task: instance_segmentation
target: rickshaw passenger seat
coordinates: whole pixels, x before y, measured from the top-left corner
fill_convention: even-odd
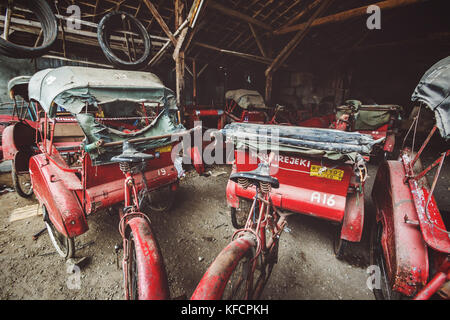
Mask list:
[[[111,161],[114,162],[138,163],[143,162],[147,160],[155,159],[159,158],[160,154],[156,151],[155,155],[138,152],[129,142],[125,140],[123,143],[123,149],[122,154],[115,156],[111,158]]]
[[[78,123],[74,122],[72,123],[57,123],[55,127],[54,132],[53,141],[56,142],[78,142],[83,140],[85,136],[83,131],[79,125]]]
[[[270,172],[270,168],[268,164],[264,163],[260,163],[257,169],[251,171],[247,171],[237,172],[230,175],[230,180],[237,183],[239,178],[244,178],[250,180],[253,184],[260,183],[268,183],[274,188],[279,188],[279,182],[277,178],[271,176],[269,172]]]

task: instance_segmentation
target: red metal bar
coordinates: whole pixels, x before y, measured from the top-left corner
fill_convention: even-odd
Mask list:
[[[424,142],[416,155],[414,159],[411,163],[411,168],[414,168],[414,166],[416,162],[419,158],[424,149],[430,140],[437,128],[437,126],[434,126],[430,132],[428,136]]]
[[[445,157],[449,155],[450,153],[450,149],[444,153],[430,165],[424,170],[420,173],[415,176],[414,177],[415,180],[419,180],[424,176],[432,169],[440,163],[443,159],[443,157]],[[413,168],[413,165],[410,167]]]
[[[413,300],[427,300],[431,298],[439,289],[446,281],[449,276],[443,272],[438,272],[433,278],[414,298]]]

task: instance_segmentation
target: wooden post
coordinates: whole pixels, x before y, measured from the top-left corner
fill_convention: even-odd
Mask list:
[[[272,73],[268,73],[270,74],[266,74],[266,79],[265,94],[265,98],[266,104],[268,104],[272,97],[271,98],[272,90],[272,80],[273,76]]]
[[[176,68],[176,91],[177,105],[182,114],[185,114],[183,113],[184,105],[184,83],[185,65],[184,52],[179,52],[178,55],[175,60]]]
[[[184,50],[182,50],[182,45],[187,33],[188,29],[186,26],[185,28],[181,30],[180,34],[177,39],[177,43],[174,50],[173,57],[175,61],[176,83],[176,92],[177,106],[180,111],[181,115],[184,115],[184,103],[185,105],[184,96],[184,90],[185,84],[184,79],[185,71],[185,67]],[[175,26],[178,28],[181,24],[183,20],[183,13],[182,4],[180,0],[175,0],[174,14]]]
[[[197,60],[193,59],[192,64],[192,69],[193,87],[193,102],[194,106],[197,106],[197,70],[196,61]]]

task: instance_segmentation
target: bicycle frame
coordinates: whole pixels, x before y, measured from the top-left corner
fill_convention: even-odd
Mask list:
[[[266,261],[262,262],[263,256],[271,254],[276,248],[278,241],[286,223],[285,216],[280,216],[277,223],[275,220],[274,215],[278,215],[277,211],[270,199],[270,193],[268,192],[261,193],[257,185],[255,195],[246,224],[244,228],[235,232],[232,238],[242,233],[248,232],[253,234],[256,238],[256,252],[254,257],[251,262],[251,271],[249,274],[250,279],[247,281],[247,293],[244,299],[249,299],[259,297],[264,287],[265,282],[260,277],[257,281],[255,288],[248,287],[250,285],[252,285],[254,273],[257,267],[258,259],[261,259],[261,264],[266,263]],[[272,237],[266,240],[266,230],[267,226],[272,233]],[[258,204],[259,210],[258,218],[256,221],[256,204]],[[268,278],[272,269],[271,267],[267,275],[263,274]],[[253,292],[251,296],[247,296],[249,292]]]
[[[286,224],[285,215],[280,215],[270,200],[270,192],[261,192],[261,189],[257,187],[257,191],[244,228],[238,230],[233,234],[232,241],[217,257],[204,275],[193,294],[190,300],[217,300],[222,298],[226,285],[238,262],[251,247],[256,248],[255,253],[250,262],[250,268],[247,279],[240,279],[240,281],[246,280],[246,295],[244,299],[258,298],[262,291],[266,281],[270,275],[274,263],[276,263],[277,255],[277,246],[279,238]],[[259,277],[254,287],[252,286],[254,273],[258,263],[259,258],[261,265],[266,265],[268,261],[273,263],[269,267],[268,274],[262,274],[263,278]],[[268,227],[272,234],[271,238],[266,239],[266,231]],[[259,208],[259,214],[256,218],[256,211],[257,203]],[[276,261],[269,261],[271,257]]]

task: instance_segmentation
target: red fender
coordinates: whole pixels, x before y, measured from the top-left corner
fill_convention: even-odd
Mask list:
[[[138,266],[138,279],[139,300],[165,300],[169,299],[169,293],[167,277],[163,260],[159,246],[153,235],[150,225],[143,217],[135,217],[128,221],[128,225],[131,229],[134,235],[136,252],[136,259],[139,261]]]
[[[61,171],[53,163],[48,161],[43,153],[30,158],[29,167],[33,191],[40,203],[46,206],[50,219],[58,231],[64,235],[72,238],[86,232],[88,227],[84,212],[73,189],[69,189],[65,177],[60,174]],[[66,172],[65,175],[68,176],[72,175],[75,182],[77,178],[75,174]]]
[[[211,265],[206,272],[192,295],[191,300],[217,300],[221,299],[225,288],[230,277],[236,266],[242,257],[251,247],[255,247],[256,243],[254,239],[247,237],[242,237],[231,242],[228,246],[224,248]]]
[[[203,160],[202,156],[197,147],[198,146],[194,146],[189,149],[189,154],[191,158],[192,164],[193,164],[196,171],[199,175],[203,174],[205,171]]]
[[[429,274],[428,251],[421,232],[418,225],[418,216],[415,209],[411,191],[408,185],[404,183],[405,171],[402,162],[398,161],[386,161],[379,167],[372,192],[372,198],[376,208],[376,218],[378,222],[381,221],[383,225],[383,231],[381,243],[386,261],[387,271],[392,282],[394,290],[409,296],[413,295],[418,289],[425,285]]]
[[[350,193],[347,197],[345,212],[341,232],[341,239],[353,242],[359,242],[362,236],[364,220],[364,192],[361,193],[358,192],[351,194]]]
[[[28,125],[22,122],[19,122],[12,125],[7,126],[2,133],[2,144],[3,160],[13,160],[17,152],[27,146],[31,145],[35,143],[35,129]]]

